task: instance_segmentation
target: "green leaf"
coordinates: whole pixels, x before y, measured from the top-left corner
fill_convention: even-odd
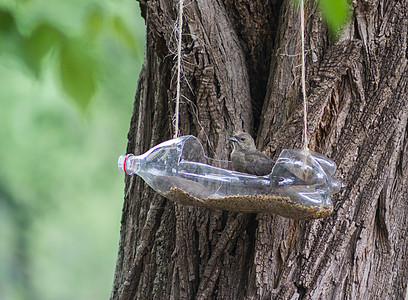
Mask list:
[[[12,32],[16,30],[16,25],[14,17],[11,12],[1,9],[0,10],[0,34],[6,34]]]
[[[71,40],[70,43],[66,43],[61,49],[60,56],[60,74],[63,87],[65,91],[76,103],[81,110],[85,111],[89,105],[96,89],[96,83],[95,74],[96,70],[94,62],[92,58],[85,50],[83,44],[76,42],[76,43]]]
[[[29,37],[24,40],[22,49],[23,49],[24,60],[28,67],[29,67],[37,76],[40,70],[40,64],[45,55],[55,46],[58,46],[65,38],[64,34],[52,25],[46,23],[42,23],[37,26]]]
[[[18,57],[21,53],[21,43],[24,37],[20,33],[17,27],[16,21],[12,12],[0,8],[0,52],[7,53],[12,53]]]
[[[332,36],[336,36],[349,18],[349,0],[318,0],[318,5],[322,13],[328,27],[329,31]]]
[[[94,37],[99,34],[102,28],[103,22],[103,14],[101,8],[97,7],[95,7],[86,16],[84,25],[86,34],[92,37]]]
[[[135,53],[136,51],[135,39],[134,38],[131,31],[126,24],[119,16],[115,16],[113,19],[113,28],[117,38],[132,52]]]

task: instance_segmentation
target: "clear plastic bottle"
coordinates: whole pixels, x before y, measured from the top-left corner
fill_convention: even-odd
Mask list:
[[[139,176],[157,192],[167,198],[182,204],[234,211],[256,213],[275,213],[285,217],[296,219],[313,219],[325,216],[331,213],[333,207],[330,196],[340,190],[341,185],[338,180],[333,177],[336,167],[335,163],[323,155],[309,151],[297,150],[283,150],[269,175],[263,176],[257,176],[229,170],[229,162],[211,159],[206,157],[201,143],[193,136],[184,136],[166,141],[154,147],[145,153],[137,156],[131,154],[119,156],[118,165],[119,170],[129,175],[135,174]]]

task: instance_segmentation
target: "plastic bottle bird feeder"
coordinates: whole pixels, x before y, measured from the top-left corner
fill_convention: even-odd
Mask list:
[[[161,143],[145,153],[137,156],[131,154],[119,156],[118,169],[129,175],[136,174],[157,192],[167,198],[180,204],[232,211],[252,213],[274,213],[289,218],[301,220],[315,219],[327,216],[332,212],[333,206],[329,196],[340,191],[341,183],[333,177],[336,169],[336,163],[324,156],[310,151],[296,150],[283,150],[269,175],[265,176],[257,176],[233,171],[228,169],[228,161],[217,160],[206,157],[201,143],[193,136],[184,136]]]

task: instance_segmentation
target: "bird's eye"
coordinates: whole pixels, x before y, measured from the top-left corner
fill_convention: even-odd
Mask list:
[[[243,137],[239,139],[242,141],[245,141],[245,138]]]

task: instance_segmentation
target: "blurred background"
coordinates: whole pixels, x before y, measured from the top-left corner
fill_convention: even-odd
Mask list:
[[[116,168],[118,155],[125,153],[128,130],[138,76],[143,60],[145,25],[140,15],[138,3],[134,0],[0,0],[0,279],[0,300],[39,299],[108,299],[112,285],[118,246],[124,183],[124,177]]]

